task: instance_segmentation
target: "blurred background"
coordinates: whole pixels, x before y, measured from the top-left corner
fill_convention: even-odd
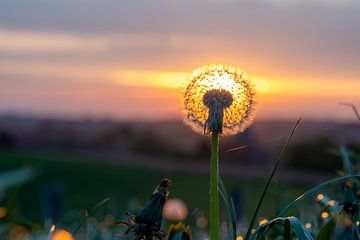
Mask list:
[[[0,175],[0,221],[14,221],[19,219],[28,224],[67,226],[82,216],[84,209],[90,209],[105,198],[111,198],[96,213],[98,221],[112,222],[123,217],[126,210],[134,212],[138,211],[162,178],[167,177],[173,180],[170,197],[180,199],[186,203],[188,216],[184,221],[205,230],[207,226],[208,208],[208,169],[210,144],[208,137],[197,135],[181,123],[180,88],[193,69],[208,63],[224,63],[238,66],[251,76],[257,91],[257,115],[254,124],[242,134],[222,139],[220,151],[221,161],[220,170],[229,192],[233,197],[239,219],[245,219],[251,214],[272,166],[298,116],[303,119],[269,194],[262,214],[270,216],[309,187],[334,176],[342,165],[336,150],[342,145],[357,152],[360,148],[360,127],[352,109],[339,103],[360,104],[360,24],[360,3],[354,0],[306,1],[261,0],[139,1],[62,0],[35,1],[5,0],[0,2]]]

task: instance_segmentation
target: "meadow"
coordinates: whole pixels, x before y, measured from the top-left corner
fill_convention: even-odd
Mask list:
[[[170,190],[170,198],[180,198],[188,204],[189,212],[200,211],[207,213],[208,209],[208,175],[203,173],[197,174],[185,174],[172,171],[159,171],[152,169],[104,163],[99,159],[73,155],[66,155],[37,152],[0,150],[0,167],[3,173],[7,171],[26,167],[30,167],[36,172],[36,176],[24,184],[6,192],[5,198],[2,203],[6,207],[10,206],[22,218],[30,223],[43,225],[44,215],[44,206],[46,199],[44,193],[46,187],[53,186],[60,188],[61,199],[65,213],[73,210],[74,216],[63,215],[62,220],[73,218],[81,218],[82,210],[91,208],[104,199],[109,197],[112,199],[95,213],[97,217],[103,217],[108,214],[112,214],[118,219],[124,218],[124,211],[137,211],[148,198],[153,189],[161,179],[167,177],[173,181],[173,185]],[[224,181],[229,191],[239,190],[244,198],[241,204],[243,209],[243,217],[248,219],[257,203],[252,200],[258,198],[264,185],[264,180],[254,179],[245,179],[230,177],[225,177]],[[305,190],[308,185],[296,185],[289,183],[275,182],[266,199],[262,213],[265,216],[271,216],[288,202],[296,197]],[[193,225],[195,217],[190,215],[186,221]],[[225,217],[223,213],[222,220]]]

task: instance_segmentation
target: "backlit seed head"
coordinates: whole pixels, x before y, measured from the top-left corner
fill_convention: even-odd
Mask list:
[[[255,92],[246,75],[237,68],[226,65],[204,65],[194,71],[190,80],[184,90],[183,97],[183,110],[185,114],[185,123],[193,128],[197,133],[210,133],[214,131],[227,135],[232,135],[245,130],[253,122],[255,100],[254,99]]]

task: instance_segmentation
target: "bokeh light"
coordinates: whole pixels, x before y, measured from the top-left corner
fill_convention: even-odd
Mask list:
[[[164,218],[168,220],[177,221],[182,221],[187,217],[188,213],[188,209],[186,205],[182,200],[173,198],[174,199],[169,199],[164,206],[163,213]]]
[[[64,230],[59,230],[55,231],[53,235],[51,240],[74,240],[73,236],[68,232]]]

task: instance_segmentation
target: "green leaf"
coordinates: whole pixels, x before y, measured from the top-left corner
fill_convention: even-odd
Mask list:
[[[349,175],[353,174],[353,166],[349,156],[348,152],[346,148],[342,146],[341,148],[340,146],[340,149],[341,157],[344,169],[348,176]]]
[[[16,186],[24,183],[30,180],[36,176],[36,172],[33,170],[29,168],[23,168],[25,169],[20,169],[8,171],[4,172],[0,174],[0,191],[2,191],[14,186]]]
[[[327,222],[320,230],[315,240],[333,240],[333,235],[336,224],[336,220],[337,219],[333,218]]]
[[[351,220],[347,214],[343,213],[341,214],[339,214],[336,219],[336,224],[334,236],[334,240],[358,240],[359,238],[359,236],[356,224],[355,223],[349,224],[349,220],[350,222]]]
[[[284,236],[285,240],[290,240],[291,234],[291,228],[289,219],[286,219],[284,225]]]
[[[291,224],[291,228],[295,234],[298,238],[300,240],[308,240],[313,239],[313,238],[306,228],[302,226],[302,225],[297,218],[293,217],[290,217],[289,220]]]
[[[86,220],[90,215],[91,214],[95,212],[98,208],[110,200],[110,198],[109,197],[104,199],[98,203],[89,211],[85,209],[84,217],[75,230],[72,235],[75,236],[85,222]]]
[[[280,218],[276,218],[258,227],[252,235],[251,233],[249,240],[261,239],[261,238],[265,236],[267,232],[277,224],[283,224],[286,229],[286,224],[290,224],[290,228],[295,235],[299,240],[313,240],[313,238],[306,228],[304,227],[296,217],[284,217]],[[284,232],[284,237],[286,237],[285,234]]]
[[[91,209],[90,212],[91,213],[95,212],[96,210],[111,199],[109,196],[108,198],[106,198],[104,199]]]
[[[236,215],[234,205],[232,199],[233,198],[229,198],[224,184],[222,180],[219,175],[219,192],[224,202],[226,216],[228,233],[228,239],[231,240],[236,240],[237,235],[236,232]]]

